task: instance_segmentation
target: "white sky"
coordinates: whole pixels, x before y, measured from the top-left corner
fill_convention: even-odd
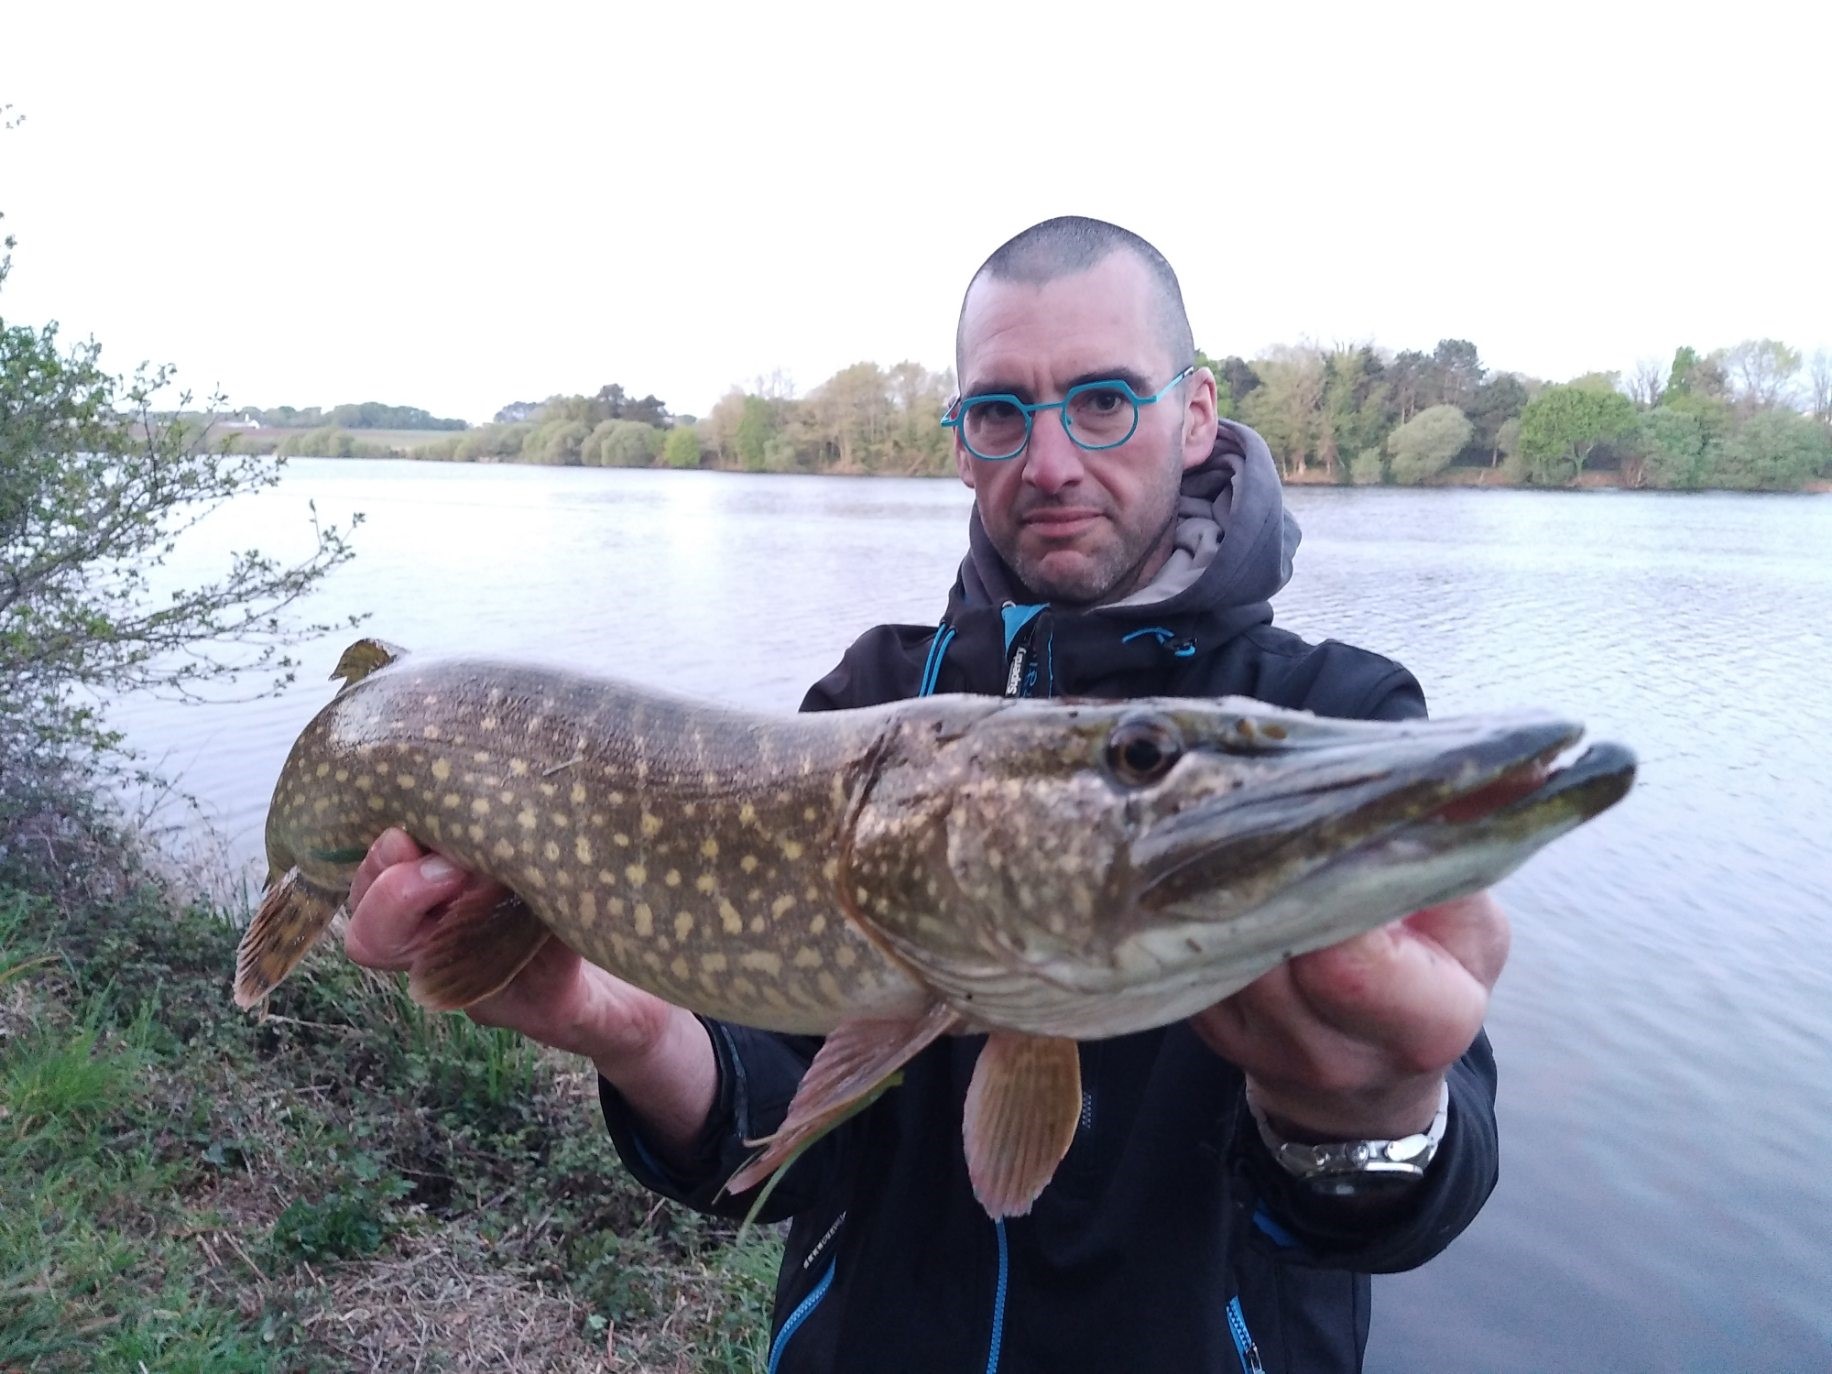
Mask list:
[[[234,405],[324,405],[372,399],[481,420],[505,403],[614,382],[700,415],[729,387],[781,367],[803,391],[859,359],[949,364],[960,288],[985,253],[1029,222],[1068,211],[1110,218],[1154,240],[1180,271],[1198,343],[1216,356],[1305,339],[1428,348],[1445,335],[1474,339],[1487,364],[1557,379],[1758,336],[1832,347],[1826,5],[1272,6],[706,3],[691,5],[99,5],[9,0],[0,33],[0,94],[27,122],[0,137],[0,209],[20,242],[0,316],[98,336],[113,367],[168,360],[198,392],[219,383]]]

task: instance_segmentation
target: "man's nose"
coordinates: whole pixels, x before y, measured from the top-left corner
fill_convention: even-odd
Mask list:
[[[1070,438],[1061,422],[1059,412],[1039,412],[1034,418],[1031,434],[1023,457],[1025,482],[1051,495],[1080,479],[1084,475],[1083,452]]]

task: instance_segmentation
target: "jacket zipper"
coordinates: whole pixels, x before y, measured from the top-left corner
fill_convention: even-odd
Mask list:
[[[994,1220],[998,1265],[993,1314],[985,1374],[997,1374],[1001,1355],[1005,1309],[1009,1279],[1009,1259],[1004,1220]]]
[[[1264,1368],[1259,1351],[1247,1327],[1239,1298],[1235,1296],[1229,1302],[1226,1309],[1229,1329],[1238,1353],[1244,1374],[1264,1374]]]
[[[772,1345],[767,1366],[768,1374],[776,1374],[790,1338],[811,1315],[825,1297],[833,1282],[838,1258],[831,1260],[817,1284],[785,1320]]]

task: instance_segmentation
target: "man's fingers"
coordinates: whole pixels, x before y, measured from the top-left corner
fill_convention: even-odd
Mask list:
[[[346,953],[355,961],[370,967],[394,971],[407,970],[424,937],[431,911],[457,896],[469,882],[486,882],[434,855],[393,864],[380,871],[361,898],[353,903],[345,938]]]
[[[370,887],[383,871],[395,865],[413,862],[421,857],[424,851],[405,831],[396,827],[391,827],[382,832],[373,843],[362,861],[352,882],[347,901],[348,908],[353,914],[361,904]]]
[[[1488,985],[1436,941],[1401,922],[1295,959],[1288,964],[1292,986],[1308,1013],[1335,1031],[1361,1041],[1381,1045],[1394,1062],[1418,1073],[1444,1066],[1464,1050],[1480,1028],[1488,1006]]]
[[[1416,912],[1402,922],[1407,929],[1430,940],[1454,958],[1486,987],[1492,989],[1499,977],[1510,949],[1511,928],[1499,904],[1487,890]]]

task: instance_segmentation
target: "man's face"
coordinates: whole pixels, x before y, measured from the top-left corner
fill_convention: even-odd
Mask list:
[[[967,451],[955,430],[957,470],[974,493],[982,522],[996,549],[1033,594],[1058,604],[1089,605],[1121,599],[1151,579],[1171,551],[1180,475],[1207,459],[1216,434],[1215,383],[1201,370],[1155,404],[1140,406],[1138,428],[1127,442],[1110,450],[1086,451],[1073,444],[1054,409],[1035,414],[1028,444],[1020,456],[1000,462],[982,461]],[[1089,270],[1038,285],[983,278],[972,287],[962,315],[959,367],[962,396],[1009,392],[1030,403],[1061,400],[1069,387],[1085,381],[1123,379],[1142,397],[1153,394],[1190,361],[1170,358],[1157,323],[1155,285],[1146,266],[1130,253],[1116,250]]]

